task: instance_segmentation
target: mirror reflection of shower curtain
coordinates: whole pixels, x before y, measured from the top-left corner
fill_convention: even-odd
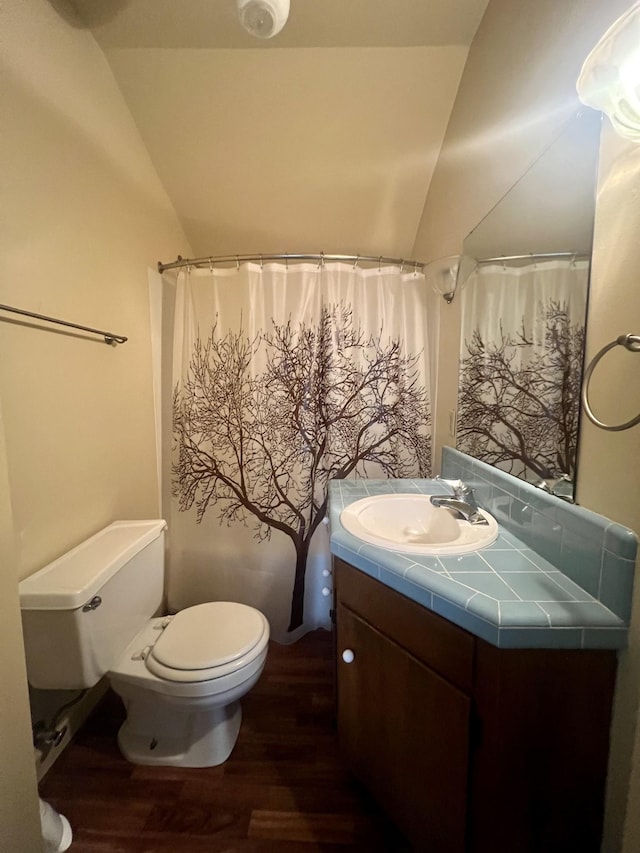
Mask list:
[[[259,608],[269,619],[274,639],[288,643],[317,626],[328,626],[332,600],[325,489],[330,478],[429,476],[431,439],[424,275],[389,268],[364,270],[347,263],[320,264],[242,264],[239,269],[193,269],[179,273],[174,340],[174,400],[168,596],[170,608],[177,609],[207,600],[236,600]]]
[[[475,457],[532,482],[574,479],[575,471],[589,266],[588,260],[534,262],[526,266],[488,265],[478,267],[463,293],[457,436],[457,448]]]

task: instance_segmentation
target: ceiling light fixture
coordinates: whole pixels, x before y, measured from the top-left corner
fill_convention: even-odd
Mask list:
[[[577,85],[578,97],[585,104],[607,114],[617,134],[640,143],[640,1],[636,3],[608,29],[585,60]]]
[[[253,36],[264,39],[271,38],[282,30],[288,18],[290,7],[290,0],[236,0],[238,14],[242,27]]]

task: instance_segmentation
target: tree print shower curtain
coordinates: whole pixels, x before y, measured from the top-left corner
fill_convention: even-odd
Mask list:
[[[423,274],[387,268],[365,270],[346,263],[241,265],[238,269],[194,269],[179,273],[174,348],[172,492],[168,597],[170,608],[180,608],[208,600],[236,600],[259,608],[268,617],[274,639],[288,643],[317,626],[328,626],[331,601],[331,573],[327,521],[327,485],[330,478],[429,477],[431,439],[425,282]]]
[[[519,267],[488,265],[477,269],[463,292],[462,325],[457,440],[458,449],[531,482],[547,481],[549,488],[557,487],[559,480],[566,480],[568,494],[575,474],[589,266],[587,261],[554,260],[534,263]]]

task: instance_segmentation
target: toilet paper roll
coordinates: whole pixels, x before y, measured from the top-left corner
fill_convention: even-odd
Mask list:
[[[72,831],[69,822],[64,816],[60,814],[48,803],[40,798],[39,802],[40,810],[41,829],[43,842],[43,853],[61,853],[69,848],[72,842]]]

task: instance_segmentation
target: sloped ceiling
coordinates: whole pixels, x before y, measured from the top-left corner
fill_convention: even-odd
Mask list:
[[[244,33],[236,18],[235,0],[77,0],[75,25],[90,28],[106,56],[196,256],[252,252],[317,251],[410,257],[429,185],[469,48],[488,0],[293,0],[287,25],[276,38],[263,42]],[[60,0],[50,0],[68,16],[72,13]]]

